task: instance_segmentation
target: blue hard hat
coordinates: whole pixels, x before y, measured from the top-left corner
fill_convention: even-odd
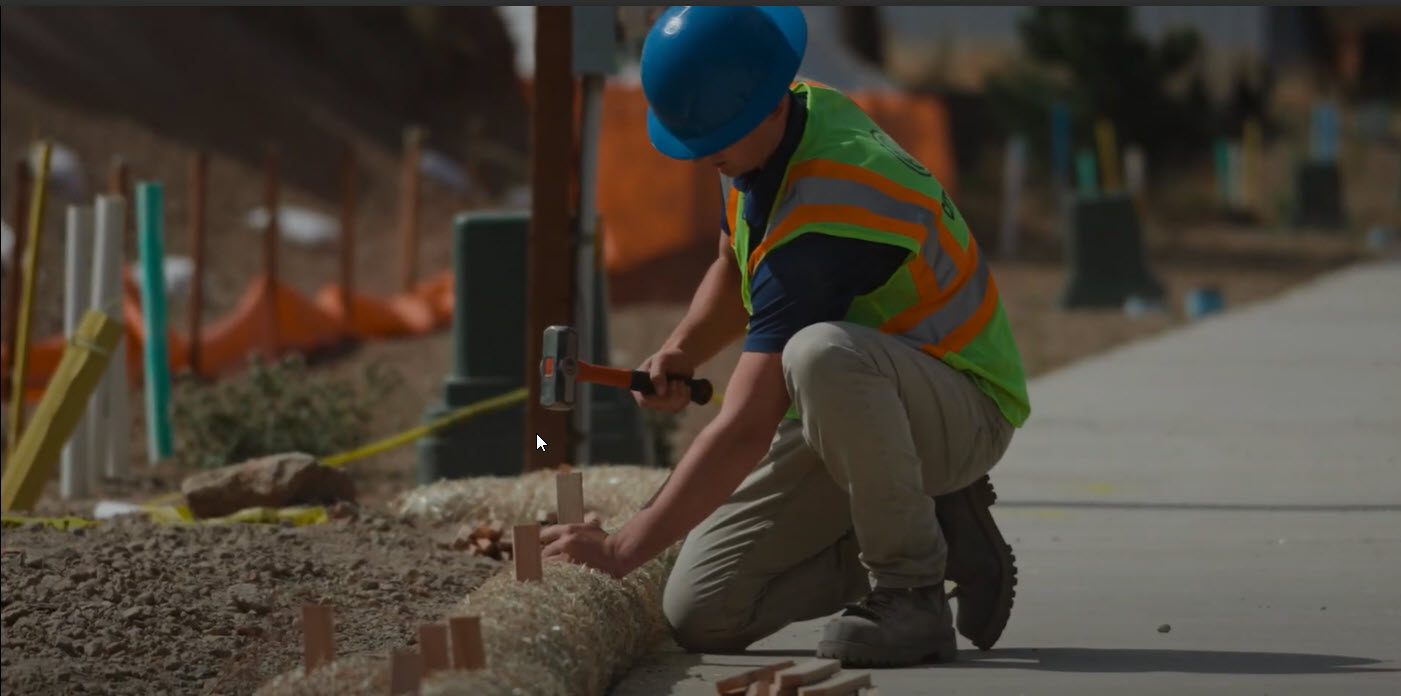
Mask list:
[[[644,43],[641,60],[641,81],[648,104],[648,132],[655,149],[674,159],[689,160],[708,156],[737,142],[754,129],[779,104],[796,75],[806,47],[807,27],[801,9],[790,6],[684,6],[669,8],[652,27]]]

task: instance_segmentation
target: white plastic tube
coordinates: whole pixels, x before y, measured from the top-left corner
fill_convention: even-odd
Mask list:
[[[64,323],[64,334],[71,340],[90,301],[89,286],[93,237],[93,209],[89,206],[71,206],[67,207],[66,228]],[[63,449],[61,459],[61,497],[66,500],[89,495],[92,475],[89,470],[90,462],[86,422],[80,422]]]
[[[90,437],[94,471],[100,466],[109,478],[124,477],[128,470],[130,440],[130,427],[128,403],[129,393],[125,349],[125,338],[119,341],[97,390],[89,406]],[[96,241],[93,265],[92,305],[119,322],[123,321],[123,241],[126,200],[120,196],[101,195],[97,197],[95,216],[96,220]]]

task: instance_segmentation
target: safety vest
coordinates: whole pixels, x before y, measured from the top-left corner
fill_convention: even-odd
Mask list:
[[[750,283],[755,270],[766,254],[806,233],[820,233],[896,245],[910,252],[907,262],[881,287],[855,299],[843,320],[885,332],[971,376],[978,388],[994,400],[1010,424],[1022,426],[1030,412],[1023,365],[995,283],[964,220],[933,175],[882,131],[856,104],[836,90],[809,82],[796,82],[792,90],[807,97],[808,116],[805,131],[787,167],[760,243],[751,253],[748,228],[742,214],[745,195],[732,187],[727,204],[732,246],[740,268],[744,306],[752,314]],[[797,417],[791,407],[787,417]]]

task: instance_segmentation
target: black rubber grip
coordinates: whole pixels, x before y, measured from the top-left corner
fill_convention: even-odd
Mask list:
[[[708,379],[700,378],[692,378],[681,375],[669,374],[667,380],[684,382],[690,389],[691,401],[699,405],[704,405],[710,402],[713,396],[713,386]],[[655,390],[650,375],[646,372],[633,370],[631,380],[630,389],[648,395],[653,394]]]

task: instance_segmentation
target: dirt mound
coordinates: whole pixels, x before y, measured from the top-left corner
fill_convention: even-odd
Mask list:
[[[163,527],[131,519],[75,531],[30,528],[6,529],[3,562],[3,651],[0,684],[6,694],[250,694],[273,676],[295,668],[301,660],[300,614],[304,602],[334,605],[338,654],[379,653],[414,643],[418,624],[438,620],[500,567],[494,561],[439,549],[439,538],[449,534],[374,514],[359,519],[301,528],[254,525]]]

